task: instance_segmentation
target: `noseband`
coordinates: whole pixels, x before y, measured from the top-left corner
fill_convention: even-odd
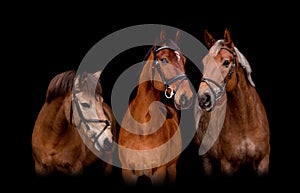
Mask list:
[[[206,83],[213,94],[215,98],[215,101],[217,101],[222,97],[225,92],[225,88],[228,82],[231,78],[234,71],[234,69],[236,65],[236,53],[230,49],[226,47],[221,47],[221,49],[224,49],[228,51],[232,54],[234,58],[233,59],[233,63],[229,71],[223,80],[223,84],[221,85],[219,84],[215,81],[209,78],[202,77],[201,82],[205,82]],[[215,92],[213,88],[209,83],[209,82],[213,84],[220,89],[218,92]]]
[[[93,119],[89,119],[85,118],[82,111],[80,107],[78,98],[77,98],[75,93],[73,93],[72,96],[72,98],[70,110],[70,123],[72,123],[73,111],[72,103],[74,102],[76,106],[76,108],[80,118],[80,120],[77,128],[80,129],[81,124],[83,123],[89,132],[90,128],[89,123],[105,123],[105,126],[98,134],[94,133],[90,138],[92,139],[93,143],[93,145],[100,147],[100,145],[98,141],[98,139],[104,132],[107,128],[111,126],[111,124],[109,120]]]
[[[172,78],[168,79],[166,79],[162,71],[158,60],[156,56],[156,54],[160,51],[164,49],[169,49],[175,51],[175,50],[168,46],[164,46],[160,47],[155,50],[154,51],[154,59],[155,63],[153,63],[152,68],[152,84],[153,84],[155,72],[155,70],[156,68],[164,84],[165,89],[164,94],[165,92],[165,97],[169,99],[173,97],[178,89],[179,87],[186,78],[187,80],[187,78],[186,74],[180,74]],[[175,90],[169,85],[172,84],[172,83],[178,81],[176,80],[181,80],[177,86]],[[168,91],[170,91],[170,95],[168,95]]]

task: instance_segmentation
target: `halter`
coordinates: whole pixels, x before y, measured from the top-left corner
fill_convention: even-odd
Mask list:
[[[164,94],[165,92],[165,97],[169,99],[173,97],[176,93],[179,87],[186,78],[187,80],[187,76],[184,74],[180,74],[174,77],[167,80],[162,72],[159,62],[156,56],[156,54],[160,51],[164,49],[169,49],[175,51],[175,50],[168,46],[164,46],[160,47],[155,50],[154,51],[154,58],[155,62],[152,66],[152,79],[151,81],[153,85],[155,70],[156,68],[164,84],[165,89]],[[170,84],[177,81],[177,80],[181,80],[177,86],[175,90],[174,89],[170,87]],[[170,91],[170,95],[168,95],[168,91]]]
[[[204,78],[204,76],[201,80],[201,82],[205,82],[206,83],[213,94],[215,98],[215,101],[217,101],[222,97],[225,92],[225,88],[228,82],[231,78],[234,71],[234,69],[236,65],[236,53],[230,49],[226,47],[221,47],[221,49],[224,49],[228,51],[234,56],[233,61],[233,63],[229,71],[223,80],[223,84],[221,85],[219,84],[215,81],[209,78]],[[209,83],[210,82],[219,88],[220,90],[216,93],[212,87]],[[215,102],[214,105],[216,104]]]
[[[73,93],[70,110],[70,123],[72,123],[73,111],[72,103],[74,100],[80,119],[80,120],[77,128],[79,129],[82,123],[86,126],[86,127],[89,132],[90,128],[89,123],[105,123],[105,127],[96,135],[96,134],[97,133],[93,134],[90,138],[95,141],[93,141],[93,145],[100,147],[100,145],[98,141],[98,139],[104,132],[107,128],[111,126],[111,124],[109,120],[91,119],[86,119],[83,114],[79,104],[78,98],[76,97],[75,93]]]

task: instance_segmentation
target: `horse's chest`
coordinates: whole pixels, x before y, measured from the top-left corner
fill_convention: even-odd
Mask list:
[[[129,168],[136,170],[141,170],[158,167],[164,164],[168,163],[179,155],[182,150],[182,146],[181,135],[180,131],[178,129],[174,129],[174,127],[170,127],[170,123],[177,125],[168,119],[167,118],[167,122],[171,122],[165,127],[160,131],[170,131],[167,135],[162,132],[158,132],[154,134],[146,136],[131,135],[130,144],[128,140],[124,142],[126,148],[119,148],[119,158],[123,166]]]

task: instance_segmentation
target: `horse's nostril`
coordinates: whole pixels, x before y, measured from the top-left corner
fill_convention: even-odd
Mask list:
[[[184,95],[181,95],[180,99],[180,103],[183,107],[184,106],[186,105],[188,100],[186,96],[187,95],[182,94]]]
[[[203,107],[208,106],[211,100],[211,98],[210,94],[206,93],[203,94],[198,96],[199,103],[200,107]]]
[[[103,150],[108,151],[112,149],[112,143],[108,140],[110,139],[106,138],[103,143]]]
[[[206,93],[205,94],[206,98],[205,103],[206,103],[210,102],[211,98],[210,94]]]

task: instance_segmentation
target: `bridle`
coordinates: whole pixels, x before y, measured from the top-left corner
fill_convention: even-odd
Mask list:
[[[155,69],[157,70],[161,78],[165,88],[164,94],[165,92],[165,97],[169,99],[173,97],[176,93],[177,90],[184,80],[188,79],[186,75],[187,74],[180,74],[172,78],[168,79],[166,79],[162,71],[158,60],[156,56],[156,54],[160,51],[164,49],[169,49],[175,51],[177,51],[168,46],[164,46],[160,47],[155,50],[154,51],[154,61],[155,61],[152,66],[152,81],[151,79],[152,84],[153,84],[155,73]],[[180,80],[179,84],[177,85],[176,89],[171,88],[170,85],[171,84],[174,82],[178,81],[176,80]],[[170,91],[170,93],[168,96],[168,91]]]
[[[236,65],[236,53],[230,49],[226,47],[221,47],[221,49],[224,49],[228,51],[232,54],[234,58],[233,59],[233,63],[229,71],[225,77],[224,77],[222,85],[219,84],[215,81],[209,78],[202,77],[201,82],[205,82],[206,83],[213,94],[215,98],[215,101],[217,101],[223,96],[225,92],[225,88],[228,82],[231,78],[234,71],[234,69]],[[219,88],[219,91],[215,92],[213,88],[210,84],[211,83],[215,85],[215,86]],[[215,102],[214,105],[216,104]]]
[[[74,102],[76,106],[76,108],[80,118],[80,120],[77,127],[79,129],[81,128],[81,124],[83,123],[88,131],[91,130],[89,124],[90,123],[105,123],[105,125],[103,129],[97,134],[98,133],[94,133],[90,138],[92,139],[93,143],[93,145],[98,146],[100,150],[100,146],[101,147],[98,141],[99,137],[103,134],[105,130],[111,126],[111,124],[109,120],[93,119],[89,119],[84,117],[83,113],[80,107],[78,98],[76,96],[76,92],[73,91],[72,93],[72,97],[70,111],[70,123],[72,123],[73,111],[73,107],[72,103]]]

